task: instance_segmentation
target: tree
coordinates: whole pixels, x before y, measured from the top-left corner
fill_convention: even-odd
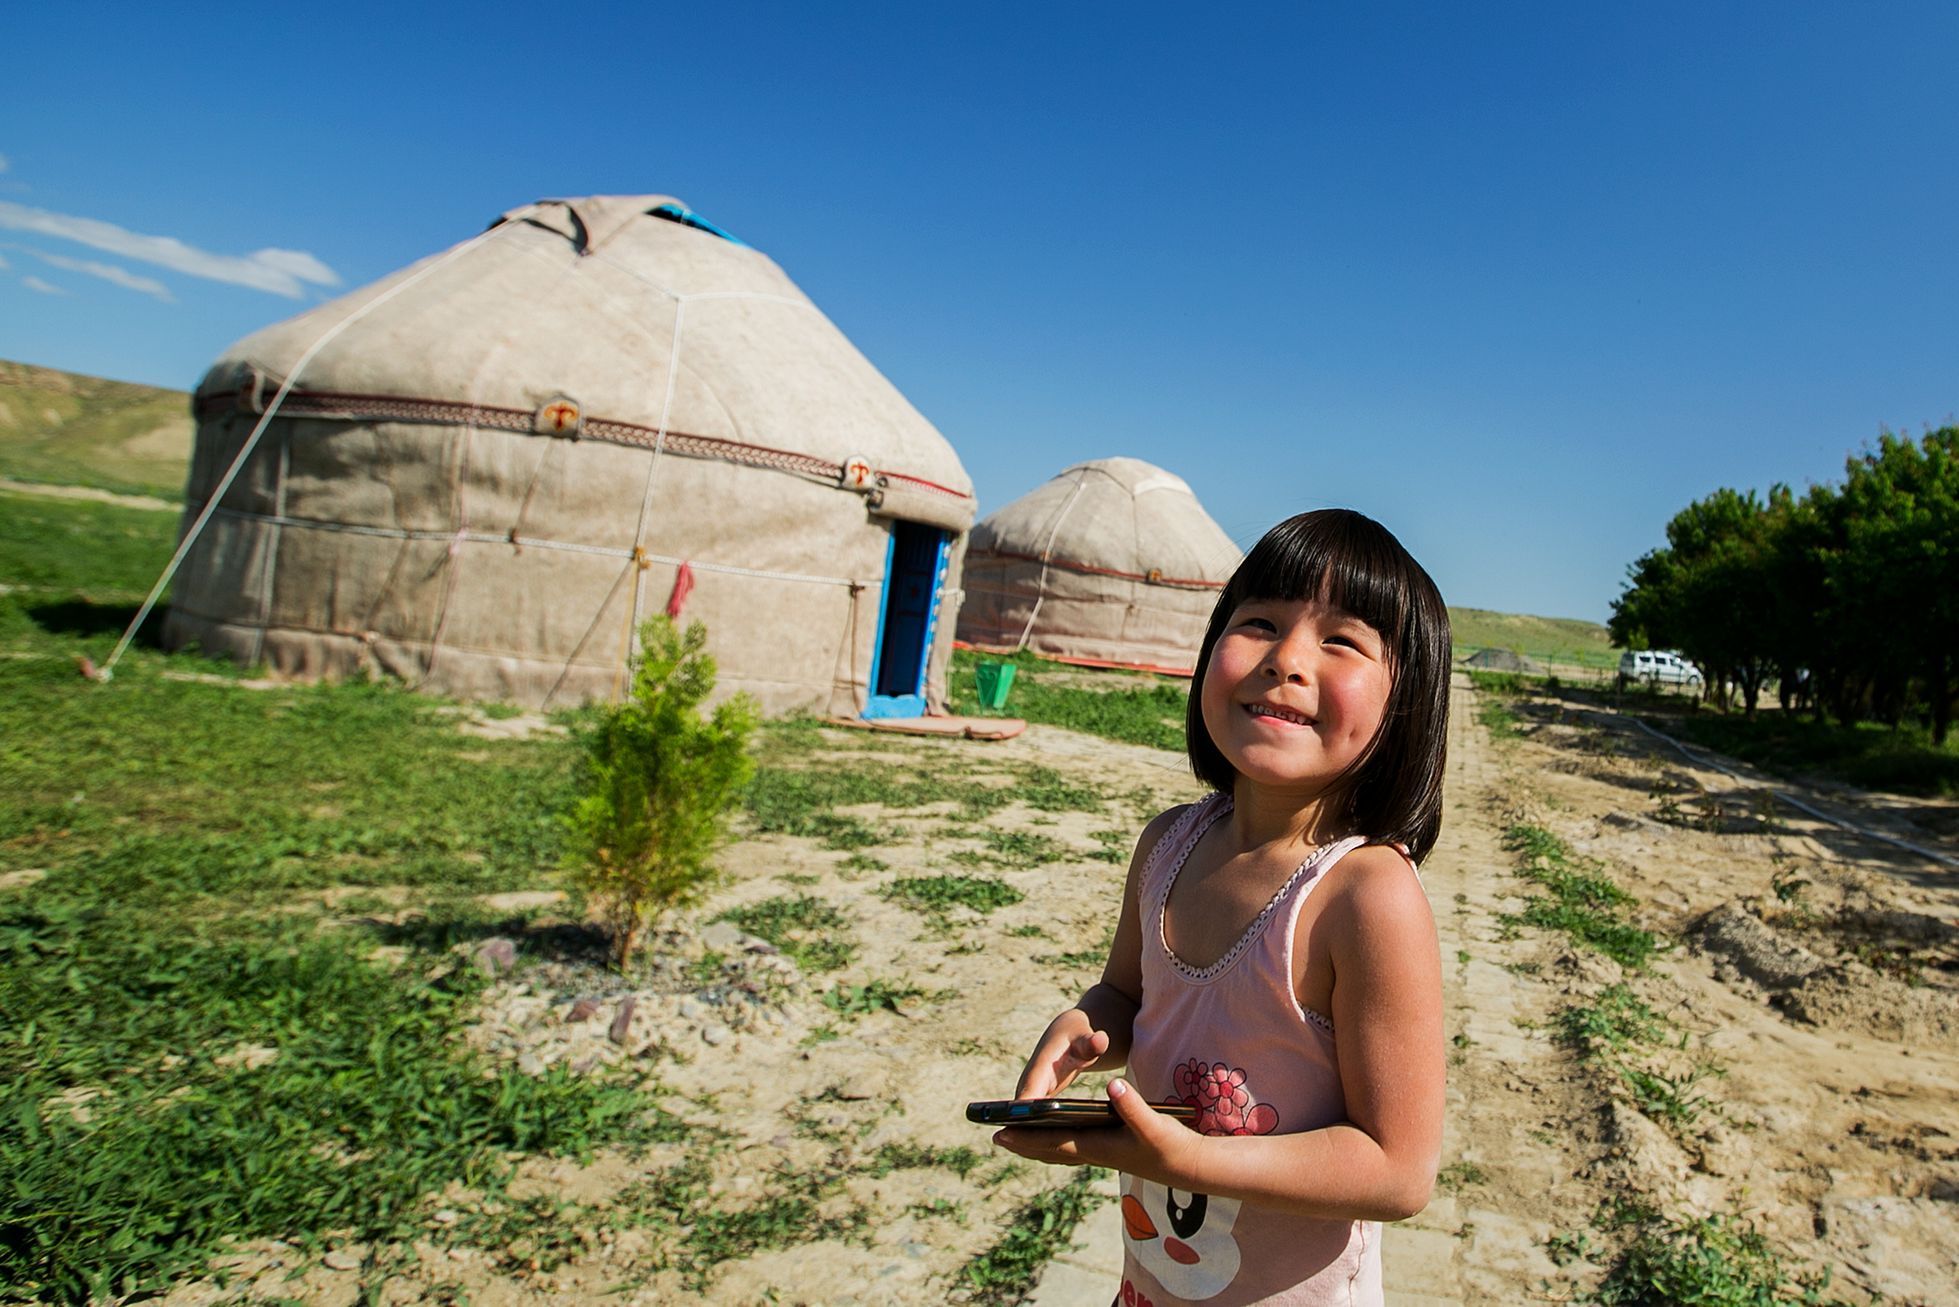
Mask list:
[[[747,748],[760,714],[755,702],[743,694],[727,699],[704,719],[698,709],[714,688],[717,666],[705,650],[706,626],[694,621],[683,632],[662,615],[642,625],[629,698],[604,708],[585,736],[584,792],[564,818],[569,834],[566,867],[599,906],[611,940],[615,965],[624,971],[643,930],[666,909],[694,900],[714,878],[713,855],[726,840],[732,804],[754,772]]]
[[[1879,699],[1894,722],[1905,709],[1914,690],[1928,711],[1934,743],[1943,744],[1951,725],[1955,672],[1955,646],[1959,646],[1959,428],[1949,426],[1926,434],[1919,442],[1884,432],[1877,448],[1849,461],[1842,496],[1845,513],[1844,548],[1832,558],[1829,579],[1849,628],[1863,641],[1875,665]]]
[[[1761,687],[1771,669],[1766,632],[1773,623],[1774,598],[1770,574],[1773,556],[1770,512],[1752,491],[1745,494],[1724,488],[1682,510],[1666,525],[1667,547],[1645,554],[1629,571],[1629,586],[1614,603],[1610,629],[1615,642],[1628,647],[1655,645],[1675,648],[1701,667],[1708,687],[1725,707],[1729,684],[1741,690],[1747,713],[1754,715]]]

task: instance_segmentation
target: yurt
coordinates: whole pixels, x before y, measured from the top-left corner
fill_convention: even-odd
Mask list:
[[[958,614],[960,641],[991,653],[1023,650],[1074,663],[1190,674],[1216,599],[1242,555],[1180,477],[1142,460],[1121,457],[1089,461],[1072,467],[980,521],[973,529],[965,566],[965,597]]]
[[[197,428],[183,530],[197,533],[175,582],[164,638],[300,678],[388,675],[443,695],[553,706],[619,694],[639,622],[658,612],[706,622],[722,691],[748,690],[771,712],[802,708],[848,716],[905,717],[941,710],[962,556],[975,509],[970,482],[951,446],[770,260],[663,195],[542,201],[505,214],[484,233],[362,289],[245,338],[213,364],[194,394]]]

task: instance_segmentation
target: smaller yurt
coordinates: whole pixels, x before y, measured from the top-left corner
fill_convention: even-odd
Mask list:
[[[1140,459],[1117,457],[1077,464],[978,522],[971,533],[964,574],[965,593],[957,626],[960,642],[991,653],[1026,649],[1060,661],[1190,675],[1216,598],[1243,555],[1180,477]]]
[[[908,718],[942,710],[961,555],[975,502],[956,452],[771,260],[664,195],[545,200],[506,212],[486,233],[237,342],[213,364],[195,393],[196,441],[186,493],[185,533],[197,532],[175,582],[164,639],[303,679],[387,675],[439,694],[551,706],[619,696],[640,622],[656,612],[706,623],[723,693],[746,690],[772,712],[804,709],[862,718]]]

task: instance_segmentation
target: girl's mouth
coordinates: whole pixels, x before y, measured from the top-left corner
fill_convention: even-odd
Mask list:
[[[1310,726],[1314,724],[1314,720],[1303,713],[1283,706],[1260,703],[1246,704],[1246,711],[1253,716],[1300,726]]]

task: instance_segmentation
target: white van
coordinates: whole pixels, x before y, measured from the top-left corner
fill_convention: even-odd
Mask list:
[[[1700,687],[1704,679],[1697,668],[1674,652],[1653,650],[1624,652],[1619,662],[1618,679],[1620,684],[1675,685]]]

